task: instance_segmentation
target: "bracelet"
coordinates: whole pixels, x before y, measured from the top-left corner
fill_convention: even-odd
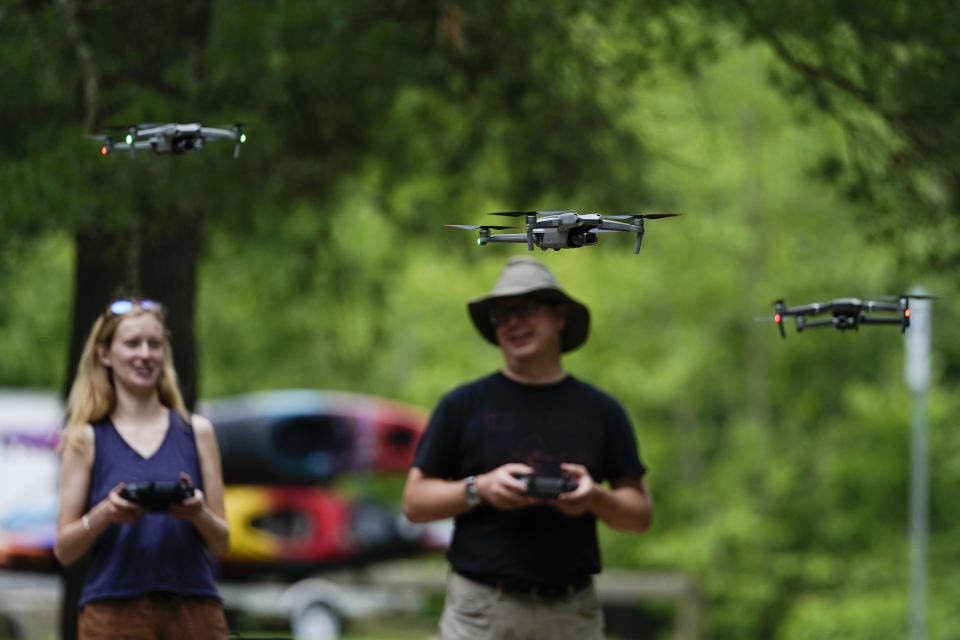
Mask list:
[[[91,529],[89,521],[89,516],[86,512],[81,519],[84,530],[88,532],[92,530]]]

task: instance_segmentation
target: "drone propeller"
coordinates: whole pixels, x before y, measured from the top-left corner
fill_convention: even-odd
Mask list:
[[[615,219],[630,219],[634,218],[645,219],[659,219],[683,215],[678,213],[653,213],[651,214],[627,214],[607,215],[603,215],[604,218]]]
[[[475,231],[479,229],[482,231],[501,231],[504,229],[515,229],[518,227],[509,227],[497,224],[445,224],[444,227],[453,227],[457,229],[469,229]]]
[[[489,215],[511,216],[516,217],[536,215],[556,215],[566,213],[576,213],[571,210],[557,210],[555,211],[513,211],[493,212],[489,212]]]
[[[471,225],[449,224],[444,225],[450,227],[471,230],[497,230],[514,229],[519,227],[513,226],[491,225]]]
[[[135,124],[118,124],[106,125],[102,128],[110,130],[118,130],[126,131],[133,127],[137,128],[140,130],[144,130],[162,126],[165,123],[157,122],[142,122]]]
[[[515,226],[493,225],[472,225],[448,224],[444,226],[469,230],[479,230],[479,235],[477,239],[478,246],[483,246],[492,240],[490,230],[496,230],[515,229]]]
[[[634,226],[638,227],[633,253],[638,254],[641,247],[644,233],[645,233],[644,224],[644,219],[660,219],[682,215],[677,213],[662,213],[638,214],[627,214],[603,215],[602,217],[606,219],[619,220],[631,220]]]
[[[939,298],[935,295],[919,294],[902,294],[900,295],[869,296],[865,299],[870,300],[884,300],[897,301],[902,299],[929,300],[934,300]]]

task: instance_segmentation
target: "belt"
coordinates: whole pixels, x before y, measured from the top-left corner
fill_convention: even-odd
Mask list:
[[[512,596],[534,601],[551,602],[566,600],[592,584],[592,576],[588,575],[567,583],[553,584],[537,584],[520,581],[514,578],[484,574],[465,573],[456,571],[462,576],[474,582],[500,590]]]

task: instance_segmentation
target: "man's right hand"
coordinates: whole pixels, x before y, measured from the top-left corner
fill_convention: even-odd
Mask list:
[[[526,495],[526,484],[516,476],[534,473],[534,469],[526,464],[518,463],[507,463],[489,472],[477,476],[476,484],[477,492],[483,500],[498,509],[514,509],[528,506],[538,503],[537,499]]]

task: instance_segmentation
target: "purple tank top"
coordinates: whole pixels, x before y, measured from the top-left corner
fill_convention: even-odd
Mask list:
[[[218,596],[214,579],[214,559],[194,525],[188,521],[174,518],[166,513],[148,513],[134,524],[111,524],[97,540],[92,549],[91,565],[79,601],[80,608],[93,600],[138,597],[154,592],[175,593],[184,596]],[[197,488],[203,489],[198,453],[192,427],[171,409],[167,432],[159,449],[149,458],[144,458],[125,442],[108,417],[92,424],[95,435],[95,454],[88,497],[89,505],[97,505],[119,482],[156,481],[177,481],[181,471],[187,472]]]

